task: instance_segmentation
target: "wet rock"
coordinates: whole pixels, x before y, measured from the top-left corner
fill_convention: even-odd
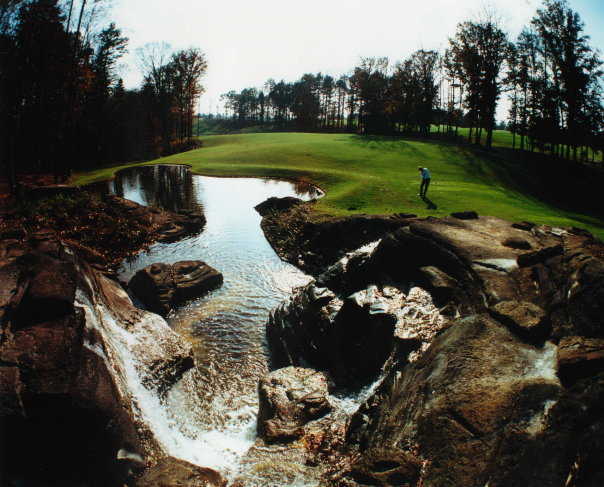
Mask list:
[[[518,237],[510,237],[501,242],[504,246],[516,249],[526,250],[530,250],[532,247],[530,243],[525,239]]]
[[[601,324],[604,313],[604,261],[590,256],[578,254],[576,258],[570,263],[570,275],[567,279],[563,288],[566,292],[566,312],[561,317],[560,329],[563,335],[578,335],[604,338],[604,328]]]
[[[546,314],[543,309],[531,302],[510,300],[498,303],[490,308],[492,315],[520,336],[537,341],[545,339],[549,332],[547,318]]]
[[[325,220],[316,218],[311,215],[312,204],[306,203],[292,206],[288,211],[267,213],[264,217],[261,226],[271,245],[279,256],[296,266],[301,254],[305,255],[302,269],[314,275],[318,275],[324,271],[347,253],[355,250],[362,246],[378,239],[388,232],[409,224],[409,219],[396,218],[391,215],[386,216],[374,215],[359,215]]]
[[[21,396],[23,386],[21,381],[19,368],[16,366],[0,366],[0,418],[12,415],[17,415],[21,416],[25,413]]]
[[[304,361],[319,369],[329,370],[338,351],[334,329],[333,321],[342,304],[341,300],[329,289],[311,283],[293,294],[289,301],[284,303],[271,312],[267,325],[267,337],[271,351],[271,364],[273,368],[279,368],[291,365],[300,366]]]
[[[222,285],[223,281],[222,274],[210,266],[200,261],[181,261],[172,265],[172,272],[174,283],[176,288],[175,297],[176,302],[180,302],[197,297]]]
[[[409,353],[425,348],[435,335],[447,326],[447,321],[433,304],[429,294],[417,287],[410,289],[407,294],[392,286],[370,286],[343,298],[337,297],[331,290],[310,284],[293,295],[291,300],[272,312],[267,327],[267,336],[271,350],[273,367],[308,364],[321,370],[328,371],[338,385],[355,386],[366,383],[375,378],[392,352],[396,348],[398,354],[406,359]]]
[[[394,343],[392,339],[397,321],[397,317],[388,300],[383,298],[376,286],[371,286],[366,289],[353,294],[346,298],[342,307],[334,320],[335,332],[338,338],[339,354],[342,362],[334,364],[337,383],[349,385],[367,382],[377,375],[393,348]]]
[[[419,479],[421,466],[421,461],[412,454],[393,449],[383,448],[377,448],[368,451],[356,462],[349,468],[351,469],[342,476],[349,478],[362,485],[389,486],[415,485]]]
[[[280,212],[288,210],[294,206],[298,205],[303,203],[303,201],[297,198],[293,197],[271,197],[256,206],[255,209],[262,217],[272,212]]]
[[[164,316],[177,304],[201,295],[220,286],[223,281],[223,275],[202,261],[182,261],[171,265],[162,263],[155,263],[138,271],[129,283],[129,287],[148,309]]]
[[[39,230],[29,235],[29,241],[33,250],[42,253],[56,257],[59,257],[60,244],[55,231],[51,229],[39,229]]]
[[[318,285],[328,287],[326,301],[313,309],[310,288],[298,295],[296,305],[282,307],[275,333],[285,363],[306,363],[328,371],[338,384],[351,385],[350,378],[366,376],[387,356],[381,366],[386,378],[350,421],[346,441],[362,468],[350,469],[340,485],[405,485],[412,476],[381,477],[372,466],[371,453],[383,447],[420,459],[422,467],[416,485],[466,485],[474,487],[516,485],[599,485],[590,480],[604,478],[600,460],[604,435],[601,407],[603,377],[602,356],[604,301],[604,247],[586,235],[534,224],[514,225],[494,217],[472,219],[444,218],[415,219],[381,239],[376,248],[363,257],[339,262],[320,275]],[[396,320],[392,334],[377,334],[390,345],[373,343],[372,311],[379,318]],[[433,293],[438,307],[446,306],[447,320],[435,306],[417,285]],[[386,460],[379,466],[387,470],[395,465]],[[318,241],[312,251],[322,249]]]
[[[451,213],[451,216],[458,219],[465,220],[469,220],[478,219],[478,214],[474,211],[465,211],[461,212],[457,212]]]
[[[404,219],[404,220],[408,219],[412,219],[417,218],[417,215],[416,214],[406,213],[397,213],[393,215],[395,218]]]
[[[142,383],[150,390],[157,391],[161,396],[180,379],[186,372],[194,367],[194,360],[191,347],[180,341],[174,339],[174,335],[158,336],[157,331],[163,328],[164,320],[154,315],[139,323],[135,333],[137,340],[137,344],[132,346],[132,351],[143,365],[140,374]]]
[[[172,307],[175,290],[170,265],[162,263],[154,263],[137,272],[128,285],[134,294],[152,311],[165,316],[169,312]]]
[[[430,295],[423,289],[415,287],[410,289],[407,295],[400,294],[400,306],[395,312],[397,319],[394,332],[396,360],[415,362],[427,349],[435,336],[451,325],[450,321],[441,314],[439,309],[435,306]]]
[[[496,477],[495,471],[505,470],[501,464],[494,468],[492,458],[505,457],[507,462],[514,462],[514,448],[511,444],[502,449],[501,441],[507,433],[520,434],[527,446],[527,455],[545,455],[547,451],[534,440],[546,429],[548,411],[560,395],[561,388],[555,373],[556,361],[555,345],[548,344],[541,349],[522,343],[508,331],[483,315],[461,320],[436,337],[426,352],[416,362],[392,368],[376,392],[351,419],[347,437],[350,444],[357,445],[361,452],[370,452],[388,445],[405,454],[420,452],[424,464],[419,481],[426,485],[451,485],[484,486],[485,479]]]
[[[419,277],[421,285],[429,292],[436,303],[441,306],[450,301],[459,290],[459,282],[435,266],[427,266],[419,268]]]
[[[226,480],[216,471],[209,468],[197,466],[183,460],[175,458],[165,458],[146,471],[143,476],[138,479],[134,482],[134,487],[225,487],[227,484]]]
[[[71,262],[62,261],[41,253],[33,253],[20,258],[19,264],[23,271],[20,285],[24,287],[23,296],[15,312],[15,324],[19,327],[30,326],[43,321],[50,321],[64,316],[73,311],[73,304],[76,287],[76,272],[75,267]]]
[[[258,433],[268,442],[292,440],[301,437],[304,433],[304,427],[308,422],[321,417],[331,411],[332,407],[328,399],[328,381],[324,374],[311,369],[306,369],[298,367],[288,367],[271,372],[259,382],[259,397],[260,401],[258,417]]]
[[[517,222],[512,224],[512,227],[523,231],[530,231],[537,225],[531,222],[524,221],[522,222]]]
[[[22,286],[19,286],[19,277],[20,271],[16,263],[7,264],[0,267],[0,295],[0,323],[4,322],[8,313],[12,312],[12,307],[18,303],[21,299],[16,297],[18,292],[20,292],[22,296],[25,290]],[[1,342],[2,331],[0,326],[0,340]]]
[[[63,394],[68,393],[78,373],[82,348],[82,344],[85,321],[82,313],[74,309],[71,314],[50,320],[25,327],[19,326],[12,329],[10,339],[4,342],[0,350],[0,361],[18,365],[20,369],[20,375],[25,374],[22,380],[26,386],[23,392],[30,392],[34,391],[38,394]]]
[[[575,382],[579,379],[595,375],[600,372],[604,371],[604,339],[598,338],[588,338],[576,336],[564,337],[560,342],[558,348],[558,372],[563,381],[569,383]]]
[[[177,241],[188,235],[195,234],[202,230],[206,223],[205,215],[192,211],[188,211],[176,213],[152,207],[144,206],[132,201],[113,195],[105,195],[104,198],[108,204],[119,212],[126,215],[127,218],[141,223],[145,226],[147,231],[153,234],[153,239],[164,243]]]
[[[317,277],[317,285],[331,289],[341,294],[351,294],[360,289],[368,285],[367,264],[381,240],[369,243],[351,252],[348,252],[334,264],[330,266],[327,270]]]
[[[141,452],[145,458],[162,458],[163,451],[151,427],[144,419],[142,389],[151,394],[164,394],[193,364],[191,347],[174,332],[161,317],[135,308],[121,286],[81,261],[67,249],[61,247],[57,257],[34,252],[20,259],[19,264],[0,269],[0,275],[8,275],[15,290],[10,296],[0,293],[5,314],[1,323],[0,356],[0,420],[13,426],[5,429],[3,440],[11,443],[11,450],[2,452],[2,461],[11,465],[9,479],[22,474],[36,484],[40,472],[27,470],[22,459],[44,470],[44,482],[61,483],[67,470],[83,485],[88,485],[91,473],[104,485],[123,485],[127,477],[118,476],[119,467],[115,455],[118,443],[130,443],[132,450]],[[40,438],[66,438],[66,444],[79,445],[68,455],[54,454],[47,442],[39,442]],[[29,310],[43,305],[44,310]]]
[[[536,264],[541,263],[551,258],[561,255],[563,252],[563,248],[561,245],[559,245],[548,247],[532,252],[525,253],[518,256],[518,266],[525,267],[532,266]]]
[[[375,276],[389,276],[397,282],[403,283],[408,281],[418,274],[418,269],[427,266],[435,266],[456,279],[470,279],[466,266],[455,254],[426,237],[417,233],[412,230],[416,224],[412,224],[410,228],[403,228],[385,236],[373,254],[366,267]]]

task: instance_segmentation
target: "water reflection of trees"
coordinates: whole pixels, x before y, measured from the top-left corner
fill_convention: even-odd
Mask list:
[[[190,210],[201,207],[194,189],[192,174],[188,167],[176,165],[156,165],[152,166],[134,168],[120,172],[115,178],[115,193],[120,196],[135,195],[135,199],[147,205],[160,207],[171,211]]]

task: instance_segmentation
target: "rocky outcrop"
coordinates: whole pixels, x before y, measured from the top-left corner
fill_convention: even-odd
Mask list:
[[[75,484],[100,485],[118,485],[156,465],[169,454],[153,421],[162,396],[193,364],[191,348],[158,316],[134,307],[127,294],[118,283],[81,260],[58,241],[50,236],[48,241],[34,245],[47,253],[23,245],[23,255],[0,267],[0,274],[6,279],[0,298],[1,333],[0,340],[0,419],[5,427],[2,440],[12,447],[4,455],[4,479],[22,478],[25,472],[34,481],[64,483],[66,474]],[[54,439],[51,446],[44,438]],[[61,437],[60,447],[55,441]]]
[[[387,216],[365,215],[328,219],[321,219],[312,213],[313,202],[293,204],[288,198],[272,198],[257,206],[264,215],[261,225],[263,230],[276,253],[285,260],[313,275],[318,275],[348,252],[356,250],[361,246],[376,240],[384,234],[406,224],[413,215],[395,215]],[[264,212],[263,208],[266,202],[271,211]]]
[[[447,326],[448,320],[440,314],[427,293],[419,288],[412,288],[406,293],[393,286],[371,286],[345,297],[339,297],[331,291],[311,283],[297,292],[292,298],[271,313],[267,327],[267,333],[274,367],[307,364],[330,373],[338,385],[350,387],[363,385],[376,378],[391,353],[406,355],[424,349],[434,335]]]
[[[424,485],[516,485],[505,481],[509,471],[515,469],[520,458],[515,457],[514,445],[521,440],[535,457],[547,457],[548,451],[540,439],[545,432],[549,410],[561,395],[562,389],[556,374],[555,346],[549,344],[539,349],[523,343],[506,329],[486,316],[482,315],[459,321],[435,339],[430,347],[418,361],[392,369],[379,390],[352,418],[348,432],[348,440],[363,451],[378,448],[393,448],[409,455],[418,454],[423,465],[421,478]],[[544,476],[542,485],[563,485],[546,482],[556,475],[541,468],[533,473],[535,477]]]
[[[258,434],[268,442],[292,440],[301,437],[304,433],[304,427],[308,422],[319,418],[331,411],[332,407],[328,399],[328,381],[324,374],[311,369],[295,367],[288,367],[271,372],[259,382],[259,393]]]
[[[49,232],[54,234],[84,261],[102,270],[115,270],[125,258],[139,252],[156,241],[169,242],[201,231],[205,225],[205,217],[198,211],[173,212],[154,207],[145,206],[113,195],[99,195],[95,191],[76,188],[66,189],[61,187],[57,197],[39,200],[23,199],[32,203],[29,211],[14,211],[4,214],[0,221],[0,234],[6,255],[0,254],[0,266],[23,251],[19,250],[28,239],[26,247],[44,252],[50,249],[38,249],[36,245],[55,245],[44,234]]]
[[[202,261],[182,261],[174,264],[154,263],[137,272],[130,281],[128,286],[140,301],[150,310],[164,316],[176,305],[201,295],[220,286],[223,282],[222,274]]]
[[[376,235],[379,240],[366,251],[351,254],[316,276],[318,281],[299,291],[273,314],[266,329],[276,366],[307,364],[330,373],[339,385],[352,385],[351,377],[363,378],[365,384],[381,368],[384,378],[378,388],[351,419],[347,431],[347,447],[340,451],[350,459],[334,463],[334,474],[325,481],[330,485],[536,486],[541,485],[563,486],[598,485],[604,475],[599,459],[604,441],[604,422],[595,405],[602,399],[602,353],[604,301],[604,246],[585,231],[547,227],[527,223],[513,224],[496,218],[473,215],[458,215],[446,218],[404,219],[395,230]],[[377,326],[373,317],[384,317]]]

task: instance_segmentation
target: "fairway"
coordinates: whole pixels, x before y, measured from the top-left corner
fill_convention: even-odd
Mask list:
[[[195,173],[213,176],[249,176],[304,180],[314,183],[327,192],[317,206],[317,216],[339,216],[360,213],[376,214],[415,213],[421,216],[444,216],[456,211],[475,210],[480,214],[496,216],[513,221],[527,220],[542,224],[584,227],[604,239],[604,222],[595,217],[564,211],[521,191],[512,184],[502,169],[485,156],[475,154],[469,147],[436,141],[407,140],[387,137],[366,137],[348,134],[282,133],[259,133],[255,134],[220,135],[202,137],[203,148],[140,164],[173,163],[190,164]],[[129,164],[76,174],[72,183],[80,185],[111,178],[115,171],[133,164]],[[437,208],[431,208],[418,196],[419,182],[418,166],[428,166],[432,174],[432,182],[427,195]]]

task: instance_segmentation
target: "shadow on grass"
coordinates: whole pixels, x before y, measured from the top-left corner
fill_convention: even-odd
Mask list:
[[[476,181],[489,185],[502,185],[505,190],[518,193],[561,210],[584,214],[599,219],[604,218],[604,207],[595,200],[604,185],[604,169],[553,157],[548,155],[499,147],[489,150],[471,145],[459,146],[443,144],[438,148],[445,160],[461,169],[467,175],[468,181]]]
[[[428,208],[426,209],[435,210],[437,209],[437,205],[431,200],[424,195],[425,196],[421,196],[421,199],[426,203],[427,207]]]
[[[405,139],[399,136],[388,136],[366,135],[355,135],[346,140],[354,145],[367,149],[395,152],[406,152],[418,157],[422,157],[422,153],[414,145],[409,143],[408,139]]]

